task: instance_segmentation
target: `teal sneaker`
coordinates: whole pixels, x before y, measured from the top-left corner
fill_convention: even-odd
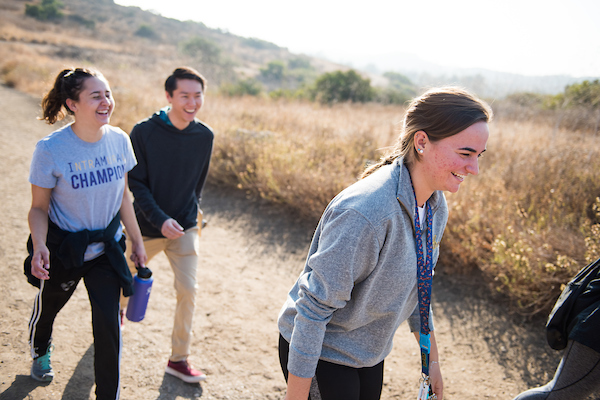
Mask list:
[[[54,372],[51,365],[50,356],[54,349],[54,345],[50,345],[47,350],[46,354],[37,358],[33,360],[31,368],[31,377],[38,381],[43,382],[51,382],[54,376]]]

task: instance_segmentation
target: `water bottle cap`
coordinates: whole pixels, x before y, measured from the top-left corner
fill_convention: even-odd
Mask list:
[[[152,271],[148,268],[144,266],[138,267],[136,266],[138,272],[137,273],[138,277],[142,279],[149,279],[152,275]]]

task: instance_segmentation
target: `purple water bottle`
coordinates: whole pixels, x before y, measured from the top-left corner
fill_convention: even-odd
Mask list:
[[[138,272],[133,278],[133,284],[134,294],[130,297],[127,308],[126,317],[131,321],[138,322],[144,319],[147,307],[153,281],[152,275],[152,271],[148,268],[144,266],[139,267],[136,265]]]

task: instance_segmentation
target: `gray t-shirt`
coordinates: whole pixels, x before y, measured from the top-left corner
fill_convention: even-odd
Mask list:
[[[52,189],[49,210],[49,218],[63,230],[74,232],[86,229],[91,230],[105,229],[120,209],[124,190],[125,175],[137,164],[129,136],[119,128],[108,125],[102,126],[103,136],[99,141],[92,143],[83,141],[73,131],[70,124],[55,131],[38,142],[32,158],[29,179],[31,184],[44,188]],[[87,247],[84,259],[88,261],[103,253],[104,243],[94,243]],[[121,238],[123,228],[119,228],[115,237],[116,241]]]

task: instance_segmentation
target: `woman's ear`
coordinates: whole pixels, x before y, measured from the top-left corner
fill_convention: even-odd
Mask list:
[[[427,134],[424,131],[420,130],[415,133],[414,138],[414,144],[416,151],[420,154],[422,154],[426,147],[429,142]]]
[[[76,110],[76,102],[71,99],[66,99],[66,102],[65,102],[68,108],[71,112],[75,112]]]

